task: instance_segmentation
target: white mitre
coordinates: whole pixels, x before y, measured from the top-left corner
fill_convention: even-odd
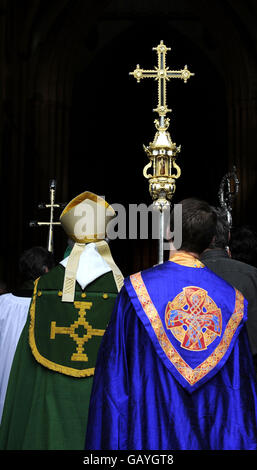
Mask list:
[[[82,288],[83,289],[91,282],[108,271],[112,271],[119,292],[123,284],[123,276],[119,269],[113,260],[108,244],[105,240],[107,224],[115,215],[114,209],[102,198],[91,192],[86,191],[70,201],[63,211],[60,217],[60,221],[63,228],[69,238],[74,241],[74,245],[68,258],[65,258],[61,263],[65,268],[65,273],[63,289],[62,301],[70,302],[74,301],[76,279]]]

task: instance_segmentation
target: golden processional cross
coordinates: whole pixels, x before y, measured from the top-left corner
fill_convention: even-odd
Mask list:
[[[181,171],[179,167],[176,163],[176,157],[180,150],[172,140],[168,131],[169,124],[170,120],[165,115],[172,110],[168,109],[166,96],[167,94],[167,83],[172,78],[177,78],[181,79],[186,83],[189,78],[195,74],[188,70],[186,64],[182,70],[171,70],[166,65],[166,54],[170,49],[161,41],[159,45],[152,49],[157,51],[158,62],[158,66],[151,70],[144,70],[138,64],[134,71],[129,73],[136,78],[137,82],[145,78],[154,78],[158,83],[158,104],[154,111],[158,113],[160,119],[155,119],[154,123],[157,130],[153,142],[150,143],[148,147],[144,146],[144,149],[150,161],[143,170],[143,174],[149,181],[149,191],[153,201],[153,206],[157,208],[160,212],[159,249],[159,264],[163,262],[164,230],[164,213],[165,209],[170,208],[170,203],[176,188],[176,180],[180,177]],[[152,167],[152,174],[146,172]]]
[[[183,70],[169,70],[169,67],[166,66],[166,57],[167,51],[171,51],[171,48],[166,47],[162,40],[159,45],[152,49],[157,51],[158,61],[158,67],[155,66],[155,70],[143,70],[138,64],[134,71],[129,73],[136,78],[137,82],[144,78],[153,78],[158,81],[158,105],[156,109],[154,109],[160,116],[164,116],[172,110],[167,108],[166,97],[166,83],[172,78],[178,78],[182,79],[186,83],[189,78],[194,74],[189,71],[186,64]]]

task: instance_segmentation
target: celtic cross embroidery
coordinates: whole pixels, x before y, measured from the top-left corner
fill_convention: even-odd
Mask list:
[[[222,316],[220,310],[212,299],[208,296],[208,292],[201,288],[192,286],[188,286],[171,301],[167,305],[165,313],[165,318],[166,326],[180,343],[181,347],[193,351],[201,351],[206,349],[217,337],[221,335],[222,327]]]

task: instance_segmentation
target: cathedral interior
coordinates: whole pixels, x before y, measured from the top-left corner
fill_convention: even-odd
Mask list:
[[[50,211],[38,209],[38,203],[49,202],[49,180],[57,179],[56,202],[67,203],[78,194],[88,190],[104,196],[110,204],[152,204],[147,182],[142,173],[148,159],[142,147],[154,139],[154,109],[158,88],[152,79],[138,83],[128,74],[139,64],[144,68],[153,68],[156,64],[156,54],[152,49],[162,40],[172,50],[167,53],[167,65],[172,69],[183,68],[185,63],[195,75],[185,84],[180,80],[172,80],[167,86],[167,102],[172,111],[169,131],[172,138],[182,148],[177,161],[182,170],[173,200],[174,204],[187,197],[198,197],[218,206],[218,190],[222,178],[235,164],[240,185],[233,207],[233,223],[237,226],[246,224],[257,230],[256,214],[257,144],[257,3],[253,0],[125,0],[22,0],[0,0],[0,149],[1,237],[0,278],[13,287],[17,278],[18,259],[21,253],[31,246],[46,245],[48,229],[44,227],[30,228],[30,220],[47,220]],[[125,275],[156,264],[157,240],[130,240],[126,238],[111,241],[113,257]],[[67,244],[66,236],[60,227],[54,227],[54,253],[57,261],[61,260]],[[56,221],[60,212],[55,210]]]

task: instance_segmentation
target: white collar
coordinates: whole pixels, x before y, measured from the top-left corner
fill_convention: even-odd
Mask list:
[[[76,276],[76,280],[80,285],[83,290],[84,290],[86,286],[102,275],[112,270],[111,269],[104,259],[98,252],[95,243],[90,243],[85,245],[85,247],[80,257],[77,271]],[[60,264],[66,268],[69,256],[61,261]]]

